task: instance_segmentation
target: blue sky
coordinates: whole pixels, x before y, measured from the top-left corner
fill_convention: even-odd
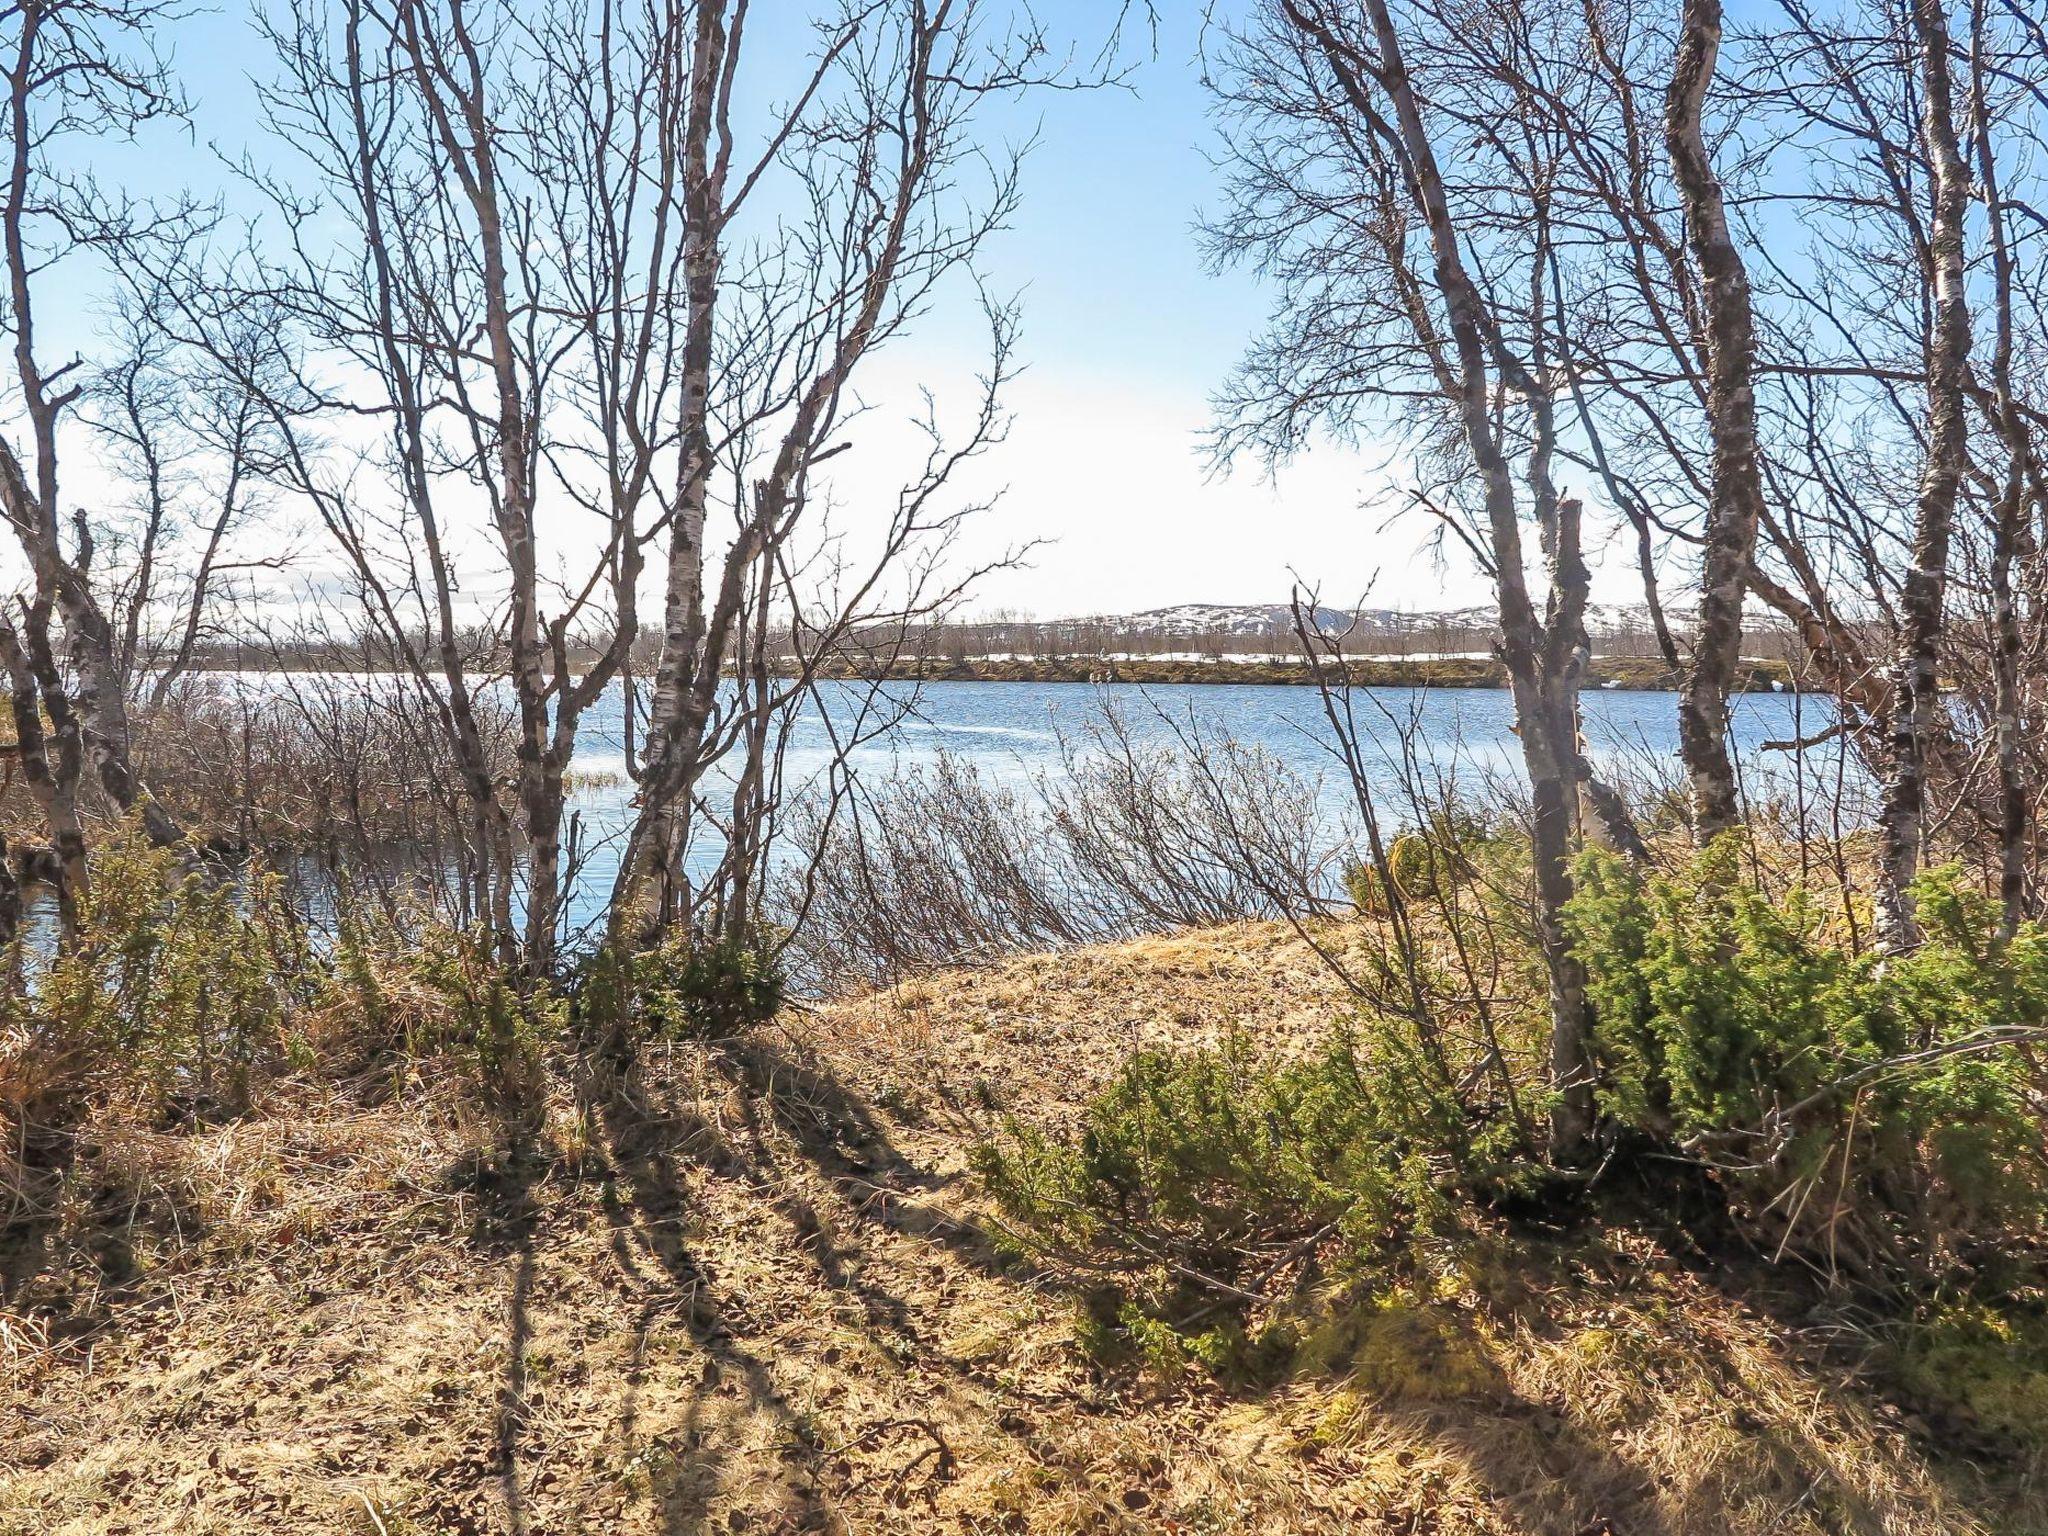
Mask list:
[[[1198,72],[1200,6],[1169,0],[1160,18],[1156,54],[1139,54],[1126,89],[1046,95],[987,120],[1005,138],[1036,138],[1018,220],[987,253],[992,285],[1024,294],[1023,375],[1008,398],[1016,419],[1010,440],[983,464],[973,492],[1005,488],[969,544],[970,555],[1028,540],[1043,541],[1028,569],[994,574],[979,591],[978,606],[1024,609],[1042,616],[1140,609],[1179,601],[1258,602],[1282,600],[1295,570],[1321,584],[1325,598],[1416,608],[1480,601],[1484,588],[1465,568],[1444,568],[1417,550],[1418,530],[1384,531],[1381,514],[1360,504],[1387,482],[1379,457],[1319,447],[1270,482],[1254,467],[1214,476],[1199,452],[1210,399],[1265,313],[1266,296],[1250,274],[1206,272],[1194,228],[1218,194],[1207,96]],[[244,4],[232,3],[180,25],[174,55],[196,107],[194,145],[149,147],[149,175],[216,190],[224,180],[206,145],[234,154],[252,145],[246,77],[270,68]],[[980,359],[984,337],[966,307],[938,310],[909,338],[873,361],[862,388],[879,417],[911,411],[920,385],[963,380]],[[751,46],[753,70],[769,73],[795,37],[795,0],[760,0]],[[1099,37],[1109,0],[1041,0],[1036,9],[1056,32]],[[869,484],[858,467],[843,471],[840,495],[852,518],[865,498],[887,496],[894,483],[879,463]],[[768,34],[768,25],[791,27],[787,43]]]

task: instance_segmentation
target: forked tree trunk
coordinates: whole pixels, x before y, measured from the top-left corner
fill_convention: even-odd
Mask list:
[[[1517,720],[1532,803],[1532,856],[1537,894],[1537,929],[1546,964],[1552,1025],[1549,1070],[1553,1094],[1552,1139],[1558,1150],[1570,1151],[1590,1133],[1595,1111],[1586,969],[1565,931],[1563,913],[1573,894],[1572,861],[1585,829],[1580,815],[1585,793],[1594,783],[1581,748],[1580,690],[1585,656],[1580,640],[1591,577],[1582,556],[1581,503],[1564,497],[1557,502],[1552,536],[1549,613],[1517,643],[1504,636],[1503,651],[1517,702]],[[1534,616],[1525,596],[1520,608]]]
[[[1748,278],[1728,225],[1721,185],[1703,139],[1704,101],[1714,77],[1722,27],[1721,0],[1684,0],[1676,57],[1667,98],[1666,144],[1685,212],[1688,241],[1698,270],[1706,329],[1706,408],[1712,445],[1710,501],[1705,522],[1698,622],[1678,704],[1680,752],[1692,788],[1696,836],[1702,844],[1738,826],[1741,816],[1736,777],[1727,746],[1729,697],[1740,662],[1743,605],[1763,507],[1753,375],[1754,329]]]
[[[79,392],[78,386],[56,387],[38,363],[34,324],[34,278],[44,257],[37,254],[26,224],[33,215],[36,146],[45,140],[36,130],[31,103],[67,76],[119,78],[120,70],[106,63],[84,70],[59,65],[62,47],[46,49],[39,39],[46,25],[67,36],[73,28],[41,6],[23,8],[11,66],[6,73],[9,152],[0,224],[14,336],[14,375],[32,438],[33,481],[13,445],[0,439],[0,511],[12,527],[35,580],[35,615],[28,639],[39,688],[53,709],[66,700],[85,751],[106,793],[124,813],[138,810],[150,840],[164,847],[181,841],[180,829],[164,809],[143,796],[131,764],[125,676],[118,654],[118,638],[88,583],[90,552],[81,518],[78,558],[66,557],[59,529],[58,419]],[[52,609],[61,623],[70,692],[47,653],[47,619]],[[78,762],[67,754],[51,765],[66,797],[74,797]],[[71,828],[52,823],[53,842],[67,841]]]
[[[490,499],[508,581],[510,673],[519,718],[513,787],[525,857],[526,909],[517,947],[525,975],[536,980],[552,972],[562,900],[562,835],[565,773],[588,692],[570,684],[563,623],[544,624],[536,529],[540,420],[529,396],[535,365],[521,356],[512,276],[516,258],[501,190],[496,105],[487,90],[483,48],[459,5],[448,11],[446,39],[422,25],[419,0],[407,0],[398,10],[403,47],[441,146],[473,217],[483,315],[480,330],[490,375],[495,476]],[[493,921],[508,955],[515,943],[508,902],[513,871],[500,869],[494,894]],[[509,849],[511,828],[497,828]]]
[[[1991,363],[1993,424],[2007,450],[2006,474],[1994,512],[1993,546],[1989,576],[1993,605],[1993,719],[1998,776],[1999,881],[2003,930],[2009,937],[2028,913],[2030,803],[2022,760],[2022,628],[2013,575],[2026,539],[2025,502],[2033,448],[2028,430],[2018,412],[2012,385],[2014,338],[2014,261],[2008,241],[1993,137],[1987,125],[1984,0],[1974,0],[1971,9],[1971,118],[1981,126],[1975,135],[1977,192],[1986,210],[1986,237],[1992,265],[1995,336]]]
[[[1494,424],[1489,340],[1491,329],[1483,301],[1464,265],[1440,170],[1404,60],[1400,37],[1384,0],[1363,0],[1380,54],[1374,77],[1393,108],[1407,190],[1429,234],[1435,279],[1455,353],[1456,408],[1481,487],[1485,521],[1497,583],[1502,659],[1509,673],[1532,798],[1532,839],[1537,926],[1549,976],[1552,1151],[1556,1156],[1573,1156],[1591,1132],[1595,1112],[1585,971],[1565,932],[1564,909],[1573,892],[1570,863],[1578,839],[1580,759],[1578,744],[1576,632],[1583,616],[1585,571],[1579,550],[1577,502],[1558,502],[1551,534],[1552,586],[1549,622],[1539,619],[1528,593],[1515,481]],[[1288,0],[1284,12],[1321,50],[1368,122],[1377,118],[1350,55],[1317,17]]]
[[[2027,914],[2029,799],[2022,761],[2021,624],[2011,575],[2018,556],[2023,513],[2022,466],[2014,459],[1996,510],[1991,575],[1994,616],[1993,653],[1993,711],[1998,780],[1999,882],[2003,932],[2010,936]]]
[[[642,786],[643,811],[631,833],[614,892],[612,922],[615,940],[643,946],[658,933],[683,887],[682,869],[685,819],[694,785],[689,766],[699,757],[704,723],[693,708],[705,652],[704,545],[714,455],[710,416],[710,390],[722,248],[720,225],[724,212],[725,159],[713,154],[719,84],[726,74],[727,36],[723,0],[709,0],[698,7],[683,139],[682,182],[685,219],[682,256],[685,299],[680,411],[681,481],[670,543],[664,598],[662,644],[651,691],[647,741],[650,781]]]
[[[81,756],[77,733],[62,693],[50,697],[51,726],[57,737],[56,762],[52,761],[50,733],[43,726],[43,698],[35,652],[47,656],[47,614],[32,607],[26,619],[31,634],[27,646],[11,622],[0,618],[0,665],[6,669],[18,753],[25,784],[42,813],[52,841],[61,933],[67,937],[76,930],[79,902],[87,888],[86,843],[75,800]]]
[[[46,631],[51,613],[60,621],[69,676],[69,688],[51,658],[38,656],[37,634],[30,634],[30,659],[40,674],[36,681],[46,703],[67,708],[76,723],[84,754],[109,798],[124,812],[138,812],[147,836],[160,847],[179,844],[183,833],[166,810],[143,793],[132,767],[125,683],[115,653],[116,637],[79,566],[67,558],[58,545],[55,521],[47,512],[44,496],[31,489],[11,448],[0,443],[0,505],[16,532],[33,568],[37,591],[31,628]],[[77,765],[62,757],[52,770],[75,786]],[[51,825],[53,840],[62,838],[65,829]]]
[[[1965,220],[1971,181],[1959,148],[1953,98],[1947,17],[1940,0],[1914,0],[1913,13],[1923,92],[1922,139],[1933,182],[1933,210],[1927,239],[1934,322],[1928,344],[1926,451],[1909,560],[1900,598],[1900,636],[1891,692],[1889,761],[1881,798],[1882,867],[1878,890],[1877,937],[1886,948],[1904,949],[1919,941],[1910,888],[1922,862],[1926,833],[1926,755],[1940,725],[1938,659],[1955,505],[1967,462],[1966,373],[1971,337],[1964,268]]]
[[[71,679],[70,705],[77,718],[87,756],[105,793],[124,812],[137,815],[150,842],[159,847],[174,847],[182,841],[182,831],[165,807],[147,795],[133,769],[125,677],[115,657],[115,635],[77,567],[61,562],[53,581]],[[46,680],[45,693],[54,691]]]
[[[932,188],[934,137],[945,130],[934,99],[958,85],[934,59],[935,49],[962,24],[949,4],[915,9],[903,43],[901,141],[888,152],[893,182],[886,199],[876,189],[878,224],[865,239],[872,263],[832,315],[835,325],[811,376],[790,388],[790,411],[772,460],[751,487],[751,504],[721,566],[716,593],[706,609],[702,542],[706,493],[713,466],[707,406],[724,205],[725,156],[710,154],[722,81],[729,72],[721,3],[701,5],[682,175],[691,233],[684,252],[687,305],[682,436],[686,479],[672,540],[661,659],[658,665],[636,818],[614,896],[612,930],[618,940],[645,945],[673,920],[690,921],[688,885],[681,867],[683,836],[696,787],[719,745],[706,739],[727,660],[741,644],[753,563],[774,557],[803,513],[811,470],[843,392],[884,321],[912,233],[913,219]]]

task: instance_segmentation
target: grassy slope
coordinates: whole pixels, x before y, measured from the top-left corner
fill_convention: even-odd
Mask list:
[[[994,1104],[1034,1118],[1066,1116],[1134,1044],[1201,1041],[1232,1019],[1286,1040],[1312,1036],[1337,1005],[1322,969],[1283,930],[1244,929],[1127,944],[942,979],[789,1023],[741,1050],[679,1048],[653,1063],[638,1114],[619,1104],[587,1121],[556,1105],[546,1163],[476,1175],[477,1130],[432,1091],[380,1108],[287,1094],[252,1122],[188,1137],[121,1137],[106,1162],[174,1190],[101,1258],[132,1276],[119,1292],[44,1275],[0,1324],[0,1532],[984,1531],[1726,1533],[1949,1533],[2048,1530],[2048,1506],[1996,1491],[1962,1458],[1933,1459],[1952,1427],[1915,1423],[1803,1356],[1800,1324],[1772,1320],[1644,1239],[1617,1235],[1577,1242],[1550,1269],[1475,1276],[1467,1292],[1386,1301],[1331,1340],[1333,1367],[1256,1397],[1094,1369],[1075,1348],[1073,1302],[1003,1263],[976,1231],[964,1157]]]

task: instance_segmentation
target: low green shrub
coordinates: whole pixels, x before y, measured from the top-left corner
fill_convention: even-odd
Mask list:
[[[550,988],[525,986],[484,936],[456,930],[418,914],[396,917],[367,910],[344,912],[330,943],[321,943],[287,898],[278,875],[256,864],[229,871],[195,863],[184,850],[153,847],[130,827],[97,846],[73,937],[27,970],[7,1008],[12,1020],[0,1079],[26,1086],[9,1115],[61,1127],[93,1103],[106,1102],[150,1123],[241,1111],[260,1075],[287,1072],[341,1078],[363,1073],[408,1075],[423,1062],[451,1066],[489,1113],[524,1123],[541,1095],[541,1050],[564,1013]]]
[[[1454,806],[1433,810],[1420,827],[1399,832],[1385,848],[1386,875],[1407,903],[1441,901],[1479,876],[1484,869],[1514,848],[1514,842],[1486,818]],[[1375,863],[1355,860],[1345,871],[1346,891],[1356,908],[1369,915],[1384,916],[1388,909],[1384,878]]]
[[[503,963],[489,935],[436,926],[424,930],[409,968],[411,977],[427,989],[429,1006],[411,1011],[403,1048],[407,1059],[439,1057],[456,1062],[477,1090],[485,1107],[513,1129],[531,1126],[544,1092],[542,1051],[546,1040],[559,1033],[566,1020],[566,1007],[549,988],[521,986],[520,978]]]
[[[762,951],[733,941],[696,941],[680,938],[649,950],[628,954],[609,944],[591,954],[575,981],[576,1008],[588,1034],[615,1038],[728,1039],[772,1018],[784,1003],[784,978],[772,959]]]
[[[1024,1244],[1112,1280],[1125,1304],[1168,1324],[1259,1292],[1275,1275],[1312,1266],[1333,1250],[1350,1271],[1394,1270],[1431,1248],[1455,1241],[1476,1206],[1528,1190],[1544,1176],[1504,1119],[1485,1113],[1446,1084],[1404,1025],[1377,1024],[1298,1062],[1263,1062],[1242,1039],[1213,1051],[1139,1054],[1088,1108],[1076,1135],[1056,1136],[1013,1123],[977,1152],[976,1165]]]
[[[2048,1242],[2048,1084],[2028,1053],[2048,1016],[2048,937],[2032,925],[2001,938],[1996,908],[1949,869],[1928,875],[1915,890],[1926,942],[1906,955],[1857,954],[1820,902],[1799,891],[1768,895],[1745,884],[1736,845],[1727,842],[1664,874],[1594,851],[1583,856],[1568,921],[1594,1008],[1601,1172],[1552,1170],[1533,1132],[1546,1102],[1543,1064],[1512,1001],[1540,985],[1527,934],[1495,922],[1491,1017],[1516,1031],[1499,1056],[1479,1049],[1464,1018],[1437,1018],[1428,1037],[1398,1019],[1371,1017],[1305,1060],[1277,1061],[1238,1037],[1219,1049],[1135,1056],[1065,1135],[1012,1125],[980,1152],[976,1165],[1022,1243],[1112,1294],[1094,1327],[1119,1330],[1137,1358],[1243,1362],[1286,1316],[1309,1324],[1301,1358],[1327,1352],[1327,1328],[1294,1306],[1310,1280],[1348,1316],[1391,1287],[1422,1284],[1482,1236],[1512,1237],[1500,1218],[1527,1201],[1591,1209],[1627,1168],[1631,1203],[1647,1189],[1654,1208],[1696,1199],[1702,1172],[1751,1250],[1850,1276],[1912,1312],[1926,1296],[2000,1286],[2001,1265],[2036,1274]],[[1259,1312],[1259,1331],[1230,1330]]]
[[[565,1034],[568,1008],[555,986],[524,975],[484,930],[455,927],[430,911],[400,909],[397,913],[366,905],[340,912],[324,956],[318,1000],[296,1019],[294,1065],[309,1075],[369,1079],[400,1087],[421,1074],[452,1074],[468,1095],[515,1136],[532,1123],[544,1092],[544,1056],[549,1043]]]
[[[1742,883],[1732,839],[1669,874],[1646,874],[1604,852],[1582,857],[1568,926],[1589,975],[1604,1118],[1704,1161],[1778,1249],[1801,1245],[1856,1267],[1932,1274],[1958,1258],[1989,1258],[2010,1242],[2037,1239],[2048,1222],[2048,1159],[2044,1159],[2042,1085],[2018,1040],[2048,1020],[2048,937],[2033,925],[2002,939],[1995,904],[1966,886],[1958,869],[1932,871],[1915,888],[1925,942],[1909,954],[1853,954],[1804,891],[1769,897]]]
[[[2048,1316],[2040,1311],[2037,1297],[2032,1307],[2015,1301],[1950,1303],[1934,1310],[1931,1315],[1900,1330],[1890,1349],[1892,1370],[1914,1398],[1976,1429],[2028,1447],[2037,1457],[2048,1453]]]
[[[640,996],[641,1008],[651,1030],[658,1036],[715,1039],[732,1037],[771,1019],[783,1004],[784,980],[772,960],[760,951],[733,941],[672,943],[644,956]]]
[[[23,993],[13,1001],[20,1051],[49,1065],[53,1089],[63,1082],[75,1093],[115,1093],[134,1099],[147,1118],[246,1105],[255,1069],[285,1056],[293,1013],[318,990],[322,973],[301,925],[290,919],[274,875],[257,867],[233,877],[190,867],[176,851],[151,847],[134,829],[105,841],[95,857],[92,882],[80,899],[77,935],[71,943],[30,971]]]

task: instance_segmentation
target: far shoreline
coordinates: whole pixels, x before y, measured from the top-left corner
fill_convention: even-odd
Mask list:
[[[1096,684],[1267,686],[1313,686],[1317,671],[1305,662],[1110,658],[1083,656],[1036,658],[938,658],[911,655],[873,666],[847,661],[821,669],[826,678],[868,681]],[[1328,681],[1346,681],[1353,687],[1506,689],[1509,677],[1500,661],[1472,658],[1351,657],[1340,666],[1326,662],[1321,670]],[[1671,692],[1680,687],[1680,676],[1660,659],[1595,657],[1588,663],[1582,683],[1587,690]],[[1792,688],[1791,668],[1779,660],[1745,660],[1735,681],[1734,692],[1781,692]]]
[[[823,680],[1071,685],[1315,686],[1318,672],[1304,661],[1109,657],[1078,654],[1035,658],[902,655],[889,659],[836,656],[820,663],[815,675]],[[1475,657],[1378,657],[1326,661],[1320,669],[1325,680],[1357,687],[1504,690],[1510,687],[1506,669],[1498,660]],[[1679,674],[1658,658],[1593,657],[1581,678],[1584,691],[1676,692],[1683,685]],[[311,661],[297,665],[241,667],[223,662],[199,661],[188,675],[409,677],[403,669],[328,667]],[[1730,690],[1739,694],[1792,691],[1793,671],[1783,660],[1749,659],[1742,663]],[[780,657],[768,670],[777,678],[795,675]],[[503,674],[481,665],[471,675],[480,680]]]

